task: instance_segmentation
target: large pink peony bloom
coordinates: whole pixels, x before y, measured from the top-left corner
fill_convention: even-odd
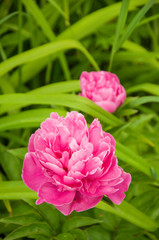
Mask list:
[[[107,111],[111,113],[112,113],[124,102],[126,97],[126,93],[124,88],[120,83],[119,79],[118,78],[115,74],[108,72],[103,71],[93,72],[89,72],[83,71],[80,77],[81,92],[82,91],[80,95],[82,96],[90,99],[98,105]]]
[[[123,169],[118,166],[118,162],[115,153],[115,140],[111,135],[103,131],[99,122],[96,118],[88,129],[84,116],[77,112],[69,112],[66,117],[59,117],[57,113],[51,113],[51,117],[42,122],[40,129],[30,136],[28,152],[25,156],[22,177],[27,186],[38,193],[39,198],[36,203],[39,204],[46,202],[52,204],[64,214],[68,216],[74,209],[78,212],[93,208],[102,198],[104,194],[115,203],[119,205],[125,197],[124,191],[127,191],[131,180],[130,174],[124,172]]]

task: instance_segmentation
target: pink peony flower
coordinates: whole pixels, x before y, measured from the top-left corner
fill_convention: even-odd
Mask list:
[[[103,71],[93,72],[89,72],[83,71],[80,77],[81,92],[82,90],[81,96],[88,98],[107,111],[111,113],[113,113],[125,100],[126,96],[126,92],[124,88],[120,83],[119,79],[118,78],[115,74],[108,72]]]
[[[33,134],[31,136],[29,141],[28,152],[25,156],[22,177],[25,184],[30,188],[38,193],[39,199],[35,202],[38,204],[45,202],[52,204],[65,215],[70,214],[74,209],[78,212],[93,208],[102,198],[104,194],[115,203],[119,205],[125,197],[124,191],[127,191],[131,180],[130,174],[124,172],[123,169],[118,166],[118,162],[115,153],[115,140],[110,134],[103,131],[99,121],[96,119],[92,122],[89,128],[83,115],[77,112],[69,112],[66,117],[59,117],[57,113],[51,113],[51,116],[44,121],[39,129]]]

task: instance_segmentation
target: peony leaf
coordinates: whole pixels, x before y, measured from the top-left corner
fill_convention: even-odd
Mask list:
[[[66,232],[71,230],[75,228],[86,226],[95,224],[103,222],[101,220],[88,217],[72,217],[72,218],[65,222],[62,229],[63,229],[63,232]]]
[[[36,222],[41,222],[43,221],[42,217],[39,217],[41,216],[35,213],[27,213],[25,214],[15,215],[13,216],[2,218],[1,217],[0,222],[5,223],[11,223],[21,225],[26,225]]]
[[[87,236],[88,234],[89,239],[94,240],[99,240],[103,239],[110,240],[112,239],[111,234],[111,233],[107,231],[103,228],[100,226],[92,226],[86,229]]]
[[[86,236],[85,232],[80,229],[74,229],[69,232],[73,235],[73,236],[75,239],[82,240],[88,240],[87,236]]]
[[[31,235],[37,233],[41,235],[41,234],[47,236],[48,238],[52,236],[52,232],[50,227],[45,223],[31,223],[31,224],[20,227],[16,229],[8,235],[7,236],[5,239],[6,240],[13,240],[23,237]]]
[[[56,238],[58,240],[69,240],[67,239],[71,240],[75,240],[72,234],[68,233],[63,233],[59,234]]]

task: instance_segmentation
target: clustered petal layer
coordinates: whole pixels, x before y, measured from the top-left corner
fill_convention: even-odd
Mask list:
[[[124,192],[127,191],[131,180],[130,174],[124,172],[123,169],[118,166],[118,162],[115,153],[115,140],[110,134],[103,131],[99,121],[96,119],[92,122],[89,128],[83,115],[77,112],[69,112],[65,118],[60,116],[56,113],[51,113],[51,116],[44,121],[39,129],[35,133],[31,135],[29,142],[28,152],[25,156],[22,177],[27,186],[38,193],[39,198],[36,203],[39,204],[46,202],[52,204],[65,215],[69,215],[75,209],[77,212],[86,210],[95,206],[102,198],[104,194],[115,203],[119,205],[125,196]]]
[[[84,97],[88,98],[107,111],[111,113],[112,113],[125,101],[126,97],[126,92],[124,88],[120,83],[120,82],[118,78],[115,74],[108,72],[104,71],[90,72],[83,71],[80,77],[81,93],[80,95]]]

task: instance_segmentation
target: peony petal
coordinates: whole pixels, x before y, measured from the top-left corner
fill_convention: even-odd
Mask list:
[[[47,162],[46,163],[42,161],[40,161],[42,165],[43,166],[47,169],[51,170],[52,174],[56,173],[57,174],[63,176],[66,174],[66,171],[62,168],[54,164]]]
[[[34,145],[35,151],[39,150],[40,151],[46,151],[44,150],[48,147],[46,142],[42,136],[38,134],[35,134],[34,141]]]
[[[119,190],[115,193],[109,194],[106,196],[116,204],[119,205],[125,197],[125,196],[124,192],[128,190],[129,185],[131,181],[131,175],[127,173],[123,172],[122,176],[124,179],[124,181],[123,181],[114,187]]]
[[[49,133],[51,132],[54,133],[56,132],[57,125],[56,127],[57,123],[57,120],[54,120],[50,118],[48,118],[43,122],[41,124],[41,130]]]
[[[95,206],[100,202],[103,196],[95,197],[90,197],[82,194],[78,192],[76,192],[75,199],[73,203],[72,210],[72,211],[75,210],[78,212],[84,211],[94,207]]]
[[[118,189],[113,188],[115,187],[109,186],[109,184],[108,184],[104,186],[100,186],[95,193],[96,196],[106,195],[114,193],[118,191]]]
[[[105,141],[107,143],[108,143],[115,147],[116,143],[114,137],[110,134],[106,132],[103,132],[104,139],[102,140]]]
[[[107,197],[114,203],[118,205],[120,205],[124,198],[125,198],[125,194],[119,190],[118,191],[112,194],[108,194]]]
[[[86,153],[82,148],[81,150],[74,152],[73,153],[70,159],[69,158],[68,167],[69,172],[75,164],[79,162],[80,162],[85,159]]]
[[[69,146],[72,152],[74,152],[78,150],[79,150],[79,145],[77,143],[76,139],[74,137],[70,137],[68,141]]]
[[[29,152],[35,152],[34,143],[35,134],[36,133],[32,134],[29,140],[28,149]]]
[[[96,101],[95,103],[100,106],[100,107],[104,109],[108,112],[112,113],[115,112],[116,108],[117,108],[116,103],[113,102],[109,100],[104,100],[106,101]]]
[[[93,170],[97,170],[97,168],[101,169],[102,167],[103,162],[102,162],[100,158],[96,157],[92,158],[88,158],[90,159],[86,162],[84,170],[85,174],[87,172],[92,172]]]
[[[48,183],[43,184],[39,190],[38,195],[41,202],[41,200],[54,205],[59,206],[67,203],[71,203],[73,200],[75,195],[75,191],[60,191],[56,188],[58,187],[54,185],[50,182],[46,182]],[[37,204],[39,202],[38,200]]]
[[[73,210],[72,211],[73,202],[70,203],[61,205],[62,206],[55,206],[59,211],[65,215],[65,216],[70,215]]]
[[[25,184],[30,188],[35,191],[39,191],[38,190],[41,186],[43,184],[47,181],[49,181],[49,179],[45,177],[44,172],[43,174],[42,168],[35,154],[33,153],[27,153],[25,156],[22,173],[22,178]]]
[[[89,130],[89,141],[93,144],[94,150],[94,155],[98,149],[99,143],[103,136],[103,133],[101,125],[99,121],[97,120],[99,119],[94,119],[90,126],[88,132]]]

